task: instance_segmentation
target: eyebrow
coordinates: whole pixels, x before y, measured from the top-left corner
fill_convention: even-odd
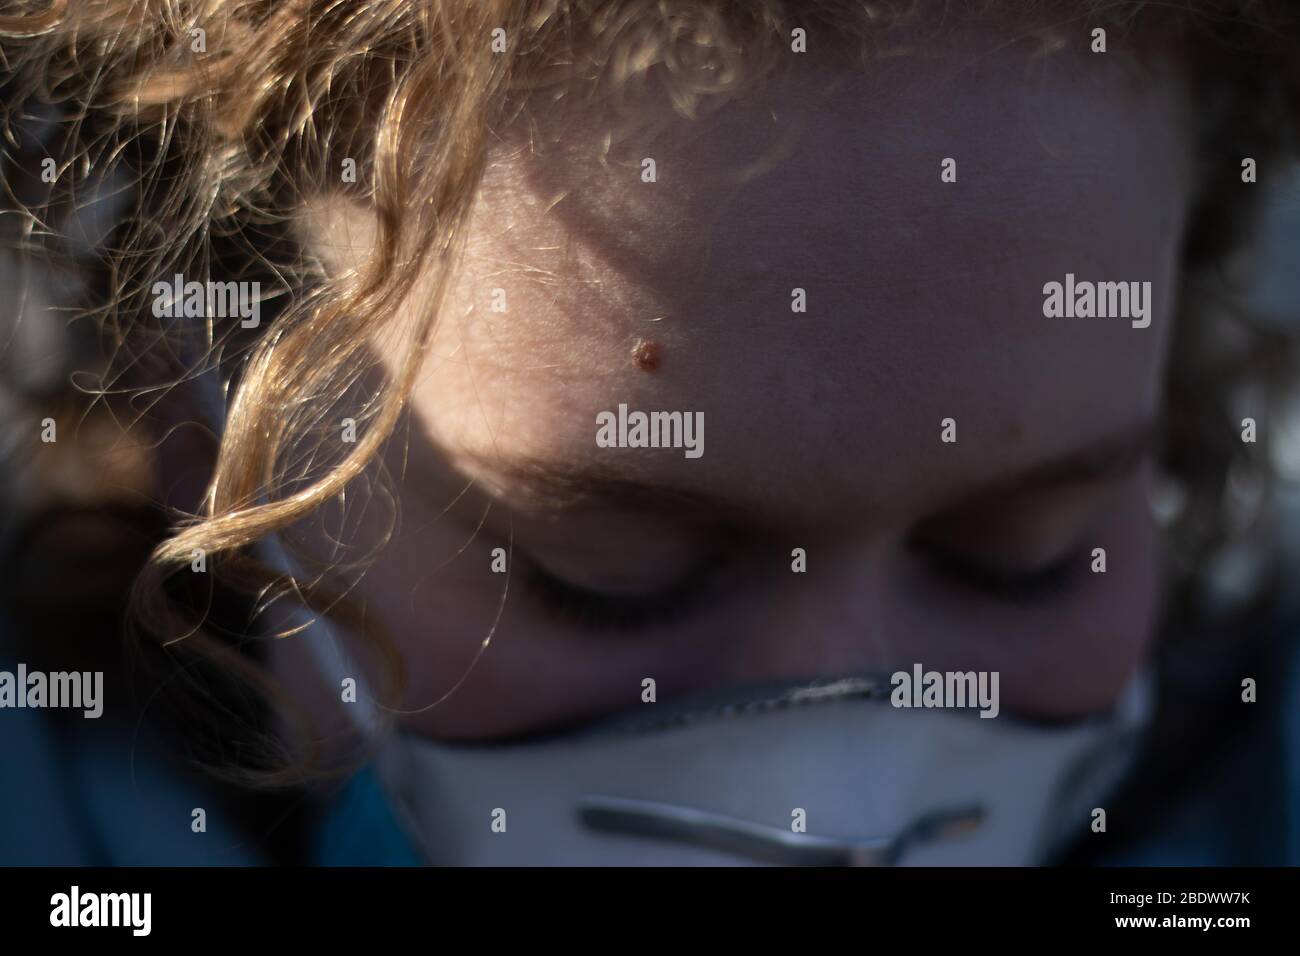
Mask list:
[[[1080,448],[1071,451],[1060,457],[1039,463],[1007,478],[1000,478],[986,484],[973,493],[972,497],[998,496],[1044,490],[1070,485],[1097,483],[1119,479],[1132,473],[1155,449],[1159,433],[1158,422],[1146,420],[1110,433]]]
[[[762,523],[772,512],[762,504],[673,485],[642,481],[612,467],[597,465],[570,467],[542,458],[516,458],[503,461],[484,457],[471,460],[482,469],[480,481],[500,494],[519,499],[519,506],[558,513],[589,505],[649,513],[664,512],[718,524]],[[1117,480],[1131,474],[1155,448],[1158,430],[1156,421],[1146,421],[1115,431],[1059,457],[1040,462],[1018,472],[958,492],[935,505],[938,512],[966,502]]]

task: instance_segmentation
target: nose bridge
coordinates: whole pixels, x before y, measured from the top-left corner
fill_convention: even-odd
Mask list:
[[[873,541],[845,549],[843,558],[835,564],[826,580],[813,589],[823,597],[815,601],[809,628],[810,638],[818,653],[818,672],[830,674],[875,670],[891,663],[889,627],[887,623],[888,581],[884,542]]]
[[[819,554],[815,564],[811,553],[807,571],[791,575],[794,579],[772,593],[771,603],[758,622],[754,655],[748,655],[747,677],[766,679],[811,676],[833,676],[871,671],[896,663],[887,627],[888,579],[884,545],[859,544]]]

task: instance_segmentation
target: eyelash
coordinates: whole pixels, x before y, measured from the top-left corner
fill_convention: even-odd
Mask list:
[[[1009,570],[979,563],[952,553],[930,547],[922,549],[923,556],[931,573],[966,587],[974,589],[1009,604],[1028,605],[1045,603],[1058,598],[1065,593],[1074,582],[1076,571],[1081,561],[1081,553],[1071,552],[1045,566],[1027,570]]]
[[[615,595],[575,586],[541,569],[535,562],[527,562],[523,580],[529,595],[548,613],[561,622],[596,631],[610,630],[635,631],[667,626],[688,617],[708,601],[720,562],[713,558],[692,569],[678,581],[657,593],[642,595]],[[1072,584],[1081,556],[1073,552],[1043,567],[1024,571],[1010,571],[983,564],[931,547],[919,547],[930,573],[963,587],[970,588],[1008,604],[1029,605],[1045,603],[1060,597]]]
[[[720,561],[711,559],[693,568],[670,586],[652,594],[640,595],[615,595],[575,586],[543,570],[534,562],[527,562],[523,580],[529,595],[548,613],[560,621],[592,630],[614,630],[633,631],[666,626],[685,618],[698,609],[709,597]]]

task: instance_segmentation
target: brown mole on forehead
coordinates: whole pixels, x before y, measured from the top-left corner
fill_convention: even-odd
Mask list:
[[[652,372],[658,369],[662,360],[662,347],[657,343],[647,339],[641,338],[636,340],[631,353],[632,361],[637,368],[646,372]]]

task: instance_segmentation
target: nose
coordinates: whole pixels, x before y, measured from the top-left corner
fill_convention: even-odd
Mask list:
[[[887,543],[875,542],[840,548],[823,548],[810,557],[805,571],[792,571],[755,607],[743,648],[738,648],[728,675],[737,680],[770,680],[787,678],[833,676],[877,670],[897,663],[897,648],[892,646],[888,611],[891,585]]]

